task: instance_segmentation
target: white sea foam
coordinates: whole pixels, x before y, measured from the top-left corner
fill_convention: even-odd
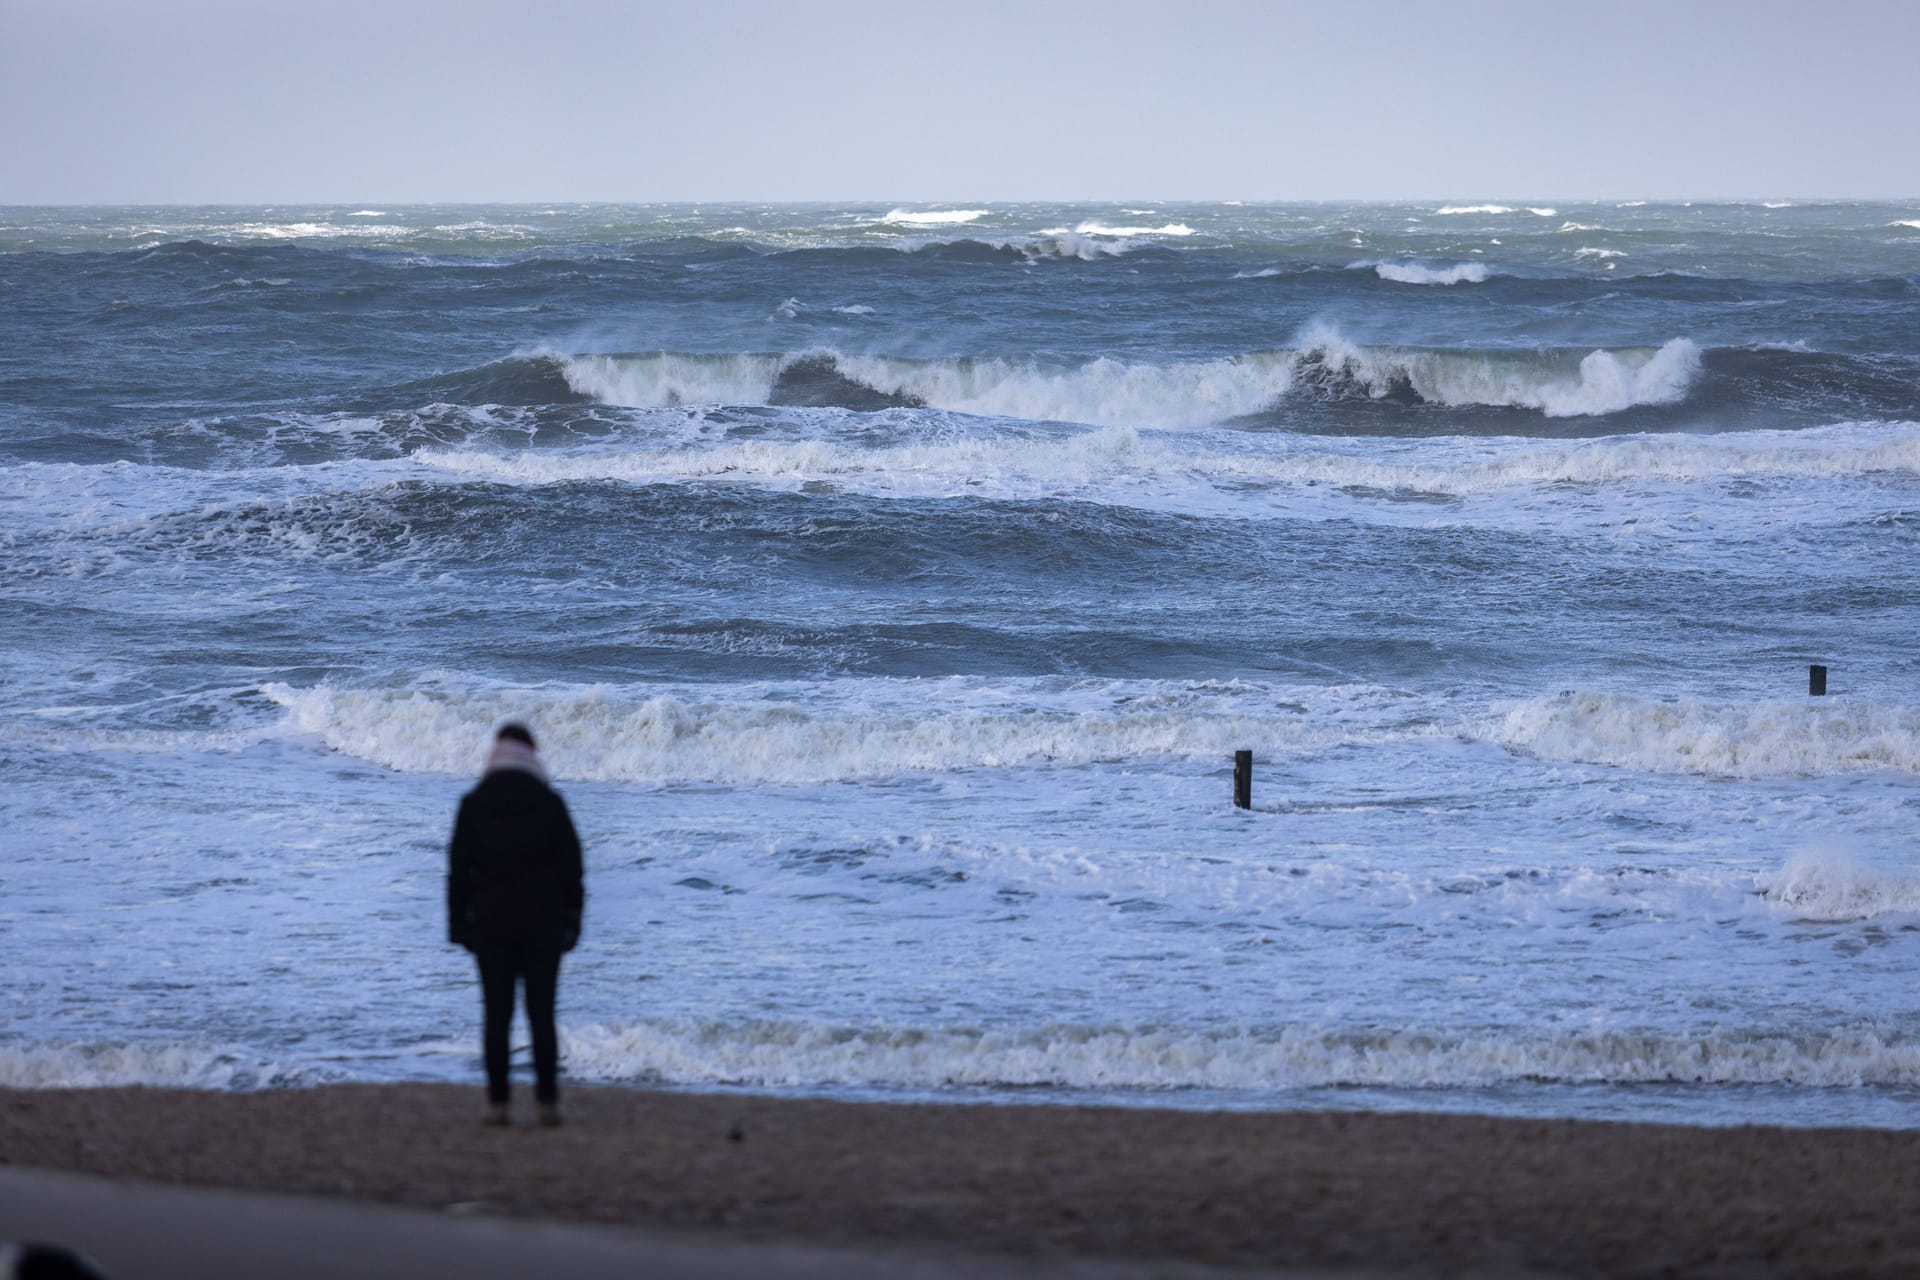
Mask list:
[[[1586,246],[1576,250],[1574,257],[1601,260],[1618,259],[1627,256],[1624,252],[1598,247]]]
[[[249,223],[208,229],[207,234],[266,239],[319,239],[345,237],[386,238],[412,235],[412,229],[403,226],[382,224],[356,224],[346,225],[306,222],[291,223]]]
[[[837,313],[857,316],[875,314],[876,308],[862,304],[853,304],[842,306],[836,306],[830,309]]]
[[[1760,877],[1760,887],[1768,902],[1783,916],[1797,920],[1832,922],[1860,920],[1889,915],[1909,915],[1920,913],[1920,877],[1888,873],[1841,851],[1805,851],[1790,858],[1778,872]]]
[[[1054,1025],[1018,1027],[831,1026],[780,1020],[737,1024],[660,1020],[566,1029],[562,1043],[569,1070],[594,1079],[692,1085],[724,1084],[782,1088],[832,1086],[927,1089],[955,1086],[1149,1090],[1190,1089],[1261,1091],[1354,1086],[1421,1088],[1489,1086],[1515,1082],[1778,1084],[1823,1087],[1920,1084],[1920,1041],[1869,1026],[1810,1034],[1732,1030],[1679,1033],[1605,1029],[1541,1032],[1289,1028],[1207,1032],[1179,1028]]]
[[[1777,209],[1793,207],[1791,201],[1766,201],[1762,203],[1762,207],[1769,209]]]
[[[317,1078],[314,1072],[272,1064],[239,1050],[158,1043],[0,1043],[0,1087],[19,1089],[116,1087],[138,1085],[215,1090],[284,1087]]]
[[[1558,210],[1551,207],[1529,207],[1528,212],[1543,218],[1553,217],[1558,215]]]
[[[966,224],[988,215],[990,211],[986,209],[914,211],[896,208],[884,216],[880,221],[890,224],[916,226],[957,225]]]
[[[1439,208],[1434,211],[1436,215],[1504,214],[1515,212],[1512,207],[1494,204],[1482,204],[1465,206],[1448,206]]]
[[[1580,233],[1603,232],[1611,229],[1596,224],[1582,223],[1569,220],[1563,223],[1557,230],[1562,233]]]
[[[1233,279],[1256,279],[1276,277],[1283,274],[1280,268],[1274,267],[1269,267],[1251,271],[1240,271],[1235,273]]]
[[[1160,236],[1183,237],[1194,234],[1193,229],[1185,224],[1169,223],[1158,227],[1138,226],[1115,226],[1093,221],[1083,221],[1074,228],[1076,234],[1113,237]]]
[[[1628,695],[1597,692],[1573,692],[1514,704],[1478,732],[1488,739],[1542,760],[1612,766],[1647,772],[1745,778],[1790,778],[1873,770],[1920,773],[1920,707],[1837,700],[1730,704],[1694,700],[1654,701]]]
[[[1891,227],[1900,227],[1916,229],[1920,229],[1920,219],[1894,221],[1888,225]]]
[[[333,749],[401,771],[464,774],[478,767],[475,748],[502,719],[538,724],[549,765],[562,779],[635,782],[716,781],[797,785],[882,778],[909,773],[984,768],[1063,767],[1155,757],[1222,757],[1250,744],[1278,758],[1337,738],[1344,730],[1332,720],[1313,723],[1301,714],[1233,691],[1151,690],[1128,696],[1023,697],[958,681],[849,682],[832,703],[833,690],[814,689],[815,700],[717,698],[686,692],[624,691],[605,687],[466,691],[265,687],[262,692],[288,711],[289,728],[319,736]]]
[[[1371,267],[1381,279],[1399,283],[1433,285],[1449,285],[1485,282],[1489,276],[1489,268],[1483,263],[1458,263],[1443,267],[1433,267],[1411,262],[1383,262],[1357,262],[1351,266],[1356,269]]]
[[[414,455],[418,463],[465,477],[515,485],[607,480],[640,484],[706,480],[749,481],[789,490],[822,480],[863,492],[902,496],[1026,496],[1075,492],[1121,500],[1142,489],[1154,504],[1187,487],[1244,493],[1249,486],[1321,486],[1464,496],[1522,487],[1704,482],[1727,478],[1847,476],[1920,469],[1920,428],[1911,426],[1856,432],[1759,432],[1710,437],[1647,435],[1575,442],[1431,440],[1382,457],[1284,442],[1272,453],[1184,448],[1179,437],[1115,428],[1029,438],[978,437],[873,447],[819,439],[788,441],[758,439],[670,449],[523,450],[507,454],[459,450],[426,450]]]
[[[533,228],[515,224],[494,223],[483,220],[471,220],[463,223],[434,226],[432,230],[439,233],[453,233],[495,239],[526,239],[536,234]]]

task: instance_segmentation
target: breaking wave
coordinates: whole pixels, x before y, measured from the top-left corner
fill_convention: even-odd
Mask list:
[[[1402,732],[1401,720],[1369,713],[1365,687],[1342,686],[1303,695],[1320,707],[1310,715],[1303,701],[1237,686],[1126,683],[1049,694],[1023,685],[986,687],[964,682],[857,681],[838,687],[810,687],[805,707],[774,690],[751,699],[718,699],[687,691],[606,687],[465,690],[264,686],[263,694],[286,710],[288,728],[320,736],[331,748],[402,771],[460,774],[476,767],[475,748],[504,719],[539,723],[557,774],[579,780],[822,783],[977,768],[1064,767],[1143,758],[1221,758],[1249,745],[1274,758]],[[1673,774],[1762,779],[1880,770],[1920,773],[1920,708],[1866,704],[1656,702],[1620,694],[1573,692],[1510,704],[1487,718],[1460,723],[1456,732],[1538,759]]]
[[[1300,353],[1300,366],[1315,373],[1322,384],[1332,377],[1376,400],[1400,394],[1435,405],[1505,407],[1534,409],[1551,418],[1604,415],[1639,406],[1676,404],[1685,398],[1701,371],[1701,349],[1685,338],[1675,338],[1657,349],[1594,350],[1582,356],[1571,353],[1520,353],[1478,354],[1356,346],[1334,332],[1321,330],[1308,333],[1310,344]]]
[[[838,404],[849,408],[930,407],[981,415],[1114,426],[1187,427],[1206,425],[1267,411],[1302,384],[1319,394],[1378,399],[1397,397],[1448,407],[1510,407],[1537,411],[1548,417],[1599,416],[1638,406],[1675,404],[1685,398],[1701,371],[1701,352],[1693,342],[1679,337],[1656,349],[1480,353],[1360,346],[1323,327],[1304,334],[1302,346],[1190,362],[1142,363],[1105,358],[1074,364],[1005,357],[959,357],[925,360],[820,350],[806,353],[550,355],[571,392],[602,403],[636,408],[694,404]]]
[[[1803,701],[1731,704],[1691,700],[1655,701],[1622,694],[1575,692],[1515,704],[1488,726],[1485,736],[1513,750],[1547,761],[1613,766],[1649,772],[1757,779],[1807,777],[1876,769],[1920,773],[1920,707],[1837,701]]]
[[[1393,282],[1413,284],[1448,285],[1463,283],[1484,283],[1489,277],[1489,269],[1484,263],[1457,263],[1444,267],[1432,267],[1412,262],[1383,262],[1355,262],[1353,269],[1372,268],[1381,279]]]
[[[1059,1025],[1003,1028],[941,1028],[817,1025],[785,1021],[727,1023],[661,1020],[569,1029],[562,1037],[568,1071],[599,1080],[688,1085],[742,1085],[777,1088],[837,1086],[919,1089],[954,1087],[1048,1087],[1081,1089],[1266,1091],[1353,1086],[1436,1088],[1526,1083],[1614,1084],[1691,1083],[1846,1087],[1920,1084],[1920,1042],[1872,1027],[1809,1035],[1731,1030],[1686,1034],[1599,1030],[1558,1034],[1291,1028],[1204,1033],[1188,1029]]]
[[[1285,755],[1328,741],[1344,731],[1333,722],[1310,723],[1299,711],[1256,706],[1243,692],[1156,690],[1103,701],[1098,707],[1043,706],[1004,697],[929,705],[941,683],[907,681],[853,692],[842,705],[828,709],[770,698],[753,701],[707,699],[683,692],[631,692],[602,687],[472,692],[263,687],[266,696],[287,710],[289,728],[318,735],[335,750],[401,771],[464,774],[479,767],[475,749],[503,719],[519,719],[539,726],[546,755],[557,776],[572,780],[637,782],[718,781],[796,785],[874,779],[918,772],[1033,766],[1067,767],[1143,757],[1226,757],[1251,744],[1271,755]]]
[[[1446,206],[1434,210],[1435,215],[1505,214],[1514,212],[1513,207],[1495,204],[1481,204],[1466,206]]]
[[[1760,887],[1767,900],[1778,912],[1796,920],[1830,922],[1862,920],[1890,914],[1907,915],[1920,913],[1920,878],[1890,874],[1842,854],[1824,851],[1803,853],[1791,858],[1779,872],[1762,878]]]
[[[137,1043],[51,1044],[0,1044],[0,1089],[102,1088],[138,1085],[213,1090],[239,1090],[287,1087],[317,1082],[322,1074],[309,1069],[276,1065],[239,1050],[190,1045]]]

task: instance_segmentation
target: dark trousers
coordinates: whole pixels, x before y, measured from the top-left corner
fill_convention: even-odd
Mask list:
[[[524,983],[536,1078],[536,1100],[545,1103],[557,1102],[558,1047],[554,1013],[561,952],[556,946],[492,943],[475,947],[483,992],[484,1014],[483,1046],[489,1099],[496,1104],[509,1101],[510,1030],[514,1011],[516,986]]]

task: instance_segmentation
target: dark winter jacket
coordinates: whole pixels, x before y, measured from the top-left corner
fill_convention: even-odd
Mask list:
[[[579,937],[584,900],[581,845],[563,800],[544,781],[523,769],[494,769],[461,800],[450,845],[447,889],[450,942],[470,949],[488,943],[532,944],[570,950]]]

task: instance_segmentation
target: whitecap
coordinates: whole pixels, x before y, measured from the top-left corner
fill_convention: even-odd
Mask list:
[[[1429,285],[1453,285],[1461,283],[1484,283],[1489,277],[1489,268],[1483,263],[1457,263],[1444,267],[1431,267],[1411,262],[1362,262],[1351,264],[1350,269],[1373,268],[1380,279],[1399,283]]]
[[[1083,221],[1073,229],[1077,234],[1114,237],[1155,236],[1165,236],[1182,237],[1194,234],[1193,229],[1185,224],[1170,223],[1157,227],[1135,226],[1114,226],[1092,221]]]
[[[958,225],[970,223],[988,215],[990,211],[985,209],[914,211],[896,208],[885,215],[880,221],[887,224],[917,226]]]

